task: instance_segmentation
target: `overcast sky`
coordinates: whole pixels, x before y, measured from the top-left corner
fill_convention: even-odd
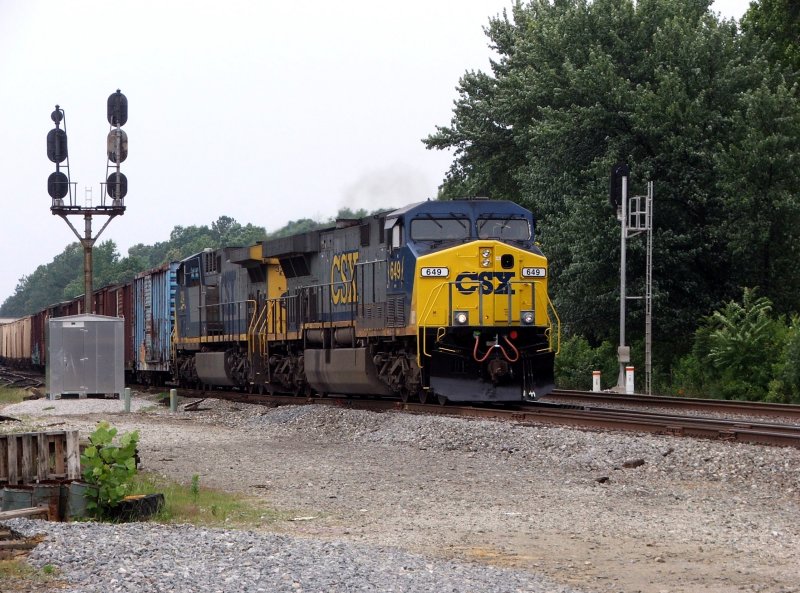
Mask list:
[[[132,244],[165,241],[174,226],[209,225],[223,215],[273,231],[299,218],[325,219],[345,206],[355,209],[402,205],[434,196],[452,157],[447,153],[425,150],[420,139],[449,122],[458,78],[468,69],[486,69],[491,55],[483,29],[489,19],[511,5],[511,0],[408,0],[392,3],[375,0],[304,1],[104,0],[0,0],[0,185],[3,203],[0,303],[13,293],[20,278],[51,260],[77,238],[61,218],[51,214],[46,179],[56,166],[46,158],[46,133],[54,126],[49,116],[57,103],[66,111],[70,172],[81,206],[91,190],[92,204],[97,205],[106,172],[106,99],[119,87],[129,100],[129,157],[121,167],[129,182],[126,214],[111,221],[99,240],[114,239],[123,257]],[[739,18],[748,7],[748,0],[717,0],[713,8],[729,18]],[[99,215],[92,223],[95,235],[108,218]],[[83,217],[71,216],[74,226],[83,235]]]

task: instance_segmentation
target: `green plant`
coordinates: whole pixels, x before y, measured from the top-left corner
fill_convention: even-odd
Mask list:
[[[200,492],[199,483],[199,475],[195,473],[192,477],[191,486],[191,492],[193,499],[194,503],[197,504],[198,497]]]
[[[81,456],[81,461],[84,468],[83,475],[86,482],[97,487],[88,493],[90,498],[87,502],[87,511],[99,517],[108,516],[110,510],[117,506],[129,490],[130,482],[136,471],[135,454],[139,436],[138,431],[120,435],[118,446],[114,441],[118,431],[103,420],[89,438],[90,444]]]
[[[601,370],[604,386],[610,386],[615,384],[617,377],[616,351],[613,345],[607,341],[602,342],[598,347],[594,348],[590,345],[587,339],[581,336],[572,336],[562,342],[560,352],[555,361],[556,386],[563,389],[592,389],[592,371]]]
[[[13,404],[22,402],[27,392],[26,390],[18,388],[9,387],[4,385],[5,386],[0,386],[0,405],[5,404]]]
[[[164,493],[165,505],[152,520],[162,523],[189,523],[197,525],[254,528],[287,520],[296,514],[293,510],[279,511],[266,506],[265,501],[239,494],[217,490],[207,487],[200,488],[196,498],[189,483],[181,484],[147,472],[141,472],[135,476],[131,492],[138,494]]]
[[[768,401],[784,403],[800,403],[800,315],[793,315],[786,333],[781,352],[773,366],[773,379],[770,383],[769,388]]]

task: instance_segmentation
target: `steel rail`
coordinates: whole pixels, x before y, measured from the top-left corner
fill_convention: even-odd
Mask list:
[[[552,407],[534,407],[512,410],[485,408],[452,408],[437,406],[424,406],[420,404],[404,404],[403,409],[428,413],[441,413],[461,416],[502,419],[524,424],[552,424],[597,429],[635,431],[655,434],[724,440],[763,445],[800,447],[800,426],[789,424],[777,424],[762,422],[746,422],[739,419],[720,419],[703,417],[662,414],[632,410],[612,410],[599,408],[567,409]]]
[[[596,403],[621,403],[640,406],[649,405],[656,405],[678,409],[687,409],[742,414],[746,415],[794,418],[800,419],[800,405],[732,400],[726,400],[655,396],[640,394],[622,394],[607,392],[594,392],[570,390],[555,390],[542,400],[562,399],[590,401]]]
[[[589,407],[577,409],[573,406],[563,407],[538,403],[513,407],[479,406],[443,406],[435,404],[405,403],[396,400],[329,396],[325,397],[247,394],[232,392],[203,392],[199,397],[212,397],[245,403],[255,403],[267,405],[325,405],[376,411],[398,410],[411,413],[502,420],[529,426],[543,424],[593,429],[631,431],[674,436],[711,439],[752,444],[800,448],[800,425],[786,424],[658,413],[643,410],[615,409]]]

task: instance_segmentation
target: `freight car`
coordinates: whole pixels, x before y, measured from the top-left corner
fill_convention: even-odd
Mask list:
[[[335,226],[240,248],[210,249],[183,260],[178,267],[174,348],[176,379],[181,385],[226,386],[262,392],[369,394],[417,400],[505,402],[536,398],[552,390],[554,358],[559,338],[559,321],[547,293],[548,263],[534,241],[534,218],[529,211],[511,202],[476,199],[425,202],[355,220],[339,220]]]
[[[172,378],[171,343],[174,314],[175,279],[178,263],[174,262],[139,274],[130,282],[102,287],[93,292],[92,305],[94,314],[124,318],[124,369],[128,381],[143,384],[163,385]],[[18,367],[44,369],[47,363],[47,326],[50,318],[84,314],[84,299],[82,295],[71,300],[57,303],[33,314],[0,325],[0,361]]]

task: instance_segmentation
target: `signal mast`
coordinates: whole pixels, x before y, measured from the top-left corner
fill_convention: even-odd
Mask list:
[[[77,202],[76,182],[70,181],[65,112],[57,104],[50,116],[56,127],[47,133],[47,157],[56,165],[56,169],[48,178],[48,193],[51,198],[51,214],[61,216],[77,237],[83,247],[84,255],[84,282],[85,288],[84,313],[93,314],[92,291],[92,248],[99,237],[114,217],[125,214],[124,199],[127,193],[127,178],[120,170],[120,165],[127,158],[128,148],[127,134],[121,128],[128,120],[128,102],[126,96],[118,90],[107,99],[107,119],[111,128],[107,137],[107,150],[106,181],[101,183],[101,196],[100,205],[85,204],[81,206]],[[109,216],[100,230],[93,238],[92,233],[92,217],[95,215]],[[84,216],[84,236],[80,235],[68,216]],[[63,121],[63,130],[60,126]]]

